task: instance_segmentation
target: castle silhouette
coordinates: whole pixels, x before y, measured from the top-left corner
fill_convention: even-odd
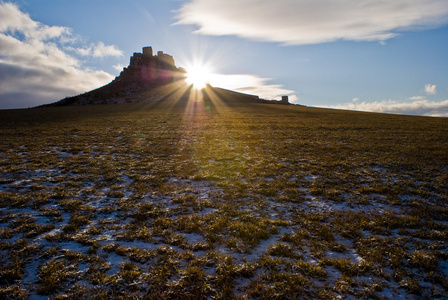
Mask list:
[[[157,55],[153,57],[153,52],[152,47],[143,47],[143,53],[134,53],[130,59],[130,63],[128,67],[124,69],[116,79],[119,81],[124,81],[139,82],[145,84],[161,84],[185,78],[185,71],[176,67],[174,59],[171,55],[166,54],[162,51],[158,51]]]

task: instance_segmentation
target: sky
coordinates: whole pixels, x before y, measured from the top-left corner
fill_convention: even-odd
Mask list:
[[[265,99],[279,99],[283,95],[288,95],[291,102],[308,106],[444,117],[448,116],[448,0],[184,0],[78,0],[74,1],[48,0],[24,0],[10,1],[0,0],[0,109],[25,108],[53,102],[97,88],[112,81],[129,62],[130,57],[145,46],[152,46],[154,51],[163,51],[173,56],[178,67],[206,69],[212,85],[258,95]]]

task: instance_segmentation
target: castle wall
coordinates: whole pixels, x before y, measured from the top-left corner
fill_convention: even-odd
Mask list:
[[[175,64],[174,60],[172,56],[167,54],[164,54],[163,51],[158,51],[157,56],[159,59],[169,64],[174,66]]]

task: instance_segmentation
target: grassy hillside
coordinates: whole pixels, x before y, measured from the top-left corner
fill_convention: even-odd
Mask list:
[[[175,102],[172,98],[157,104],[132,104],[96,106],[42,108],[26,110],[0,111],[0,298],[24,298],[28,296],[45,295],[57,297],[108,299],[112,298],[187,299],[237,299],[352,298],[448,298],[448,119],[375,114],[266,104],[242,103],[212,97],[205,101]]]

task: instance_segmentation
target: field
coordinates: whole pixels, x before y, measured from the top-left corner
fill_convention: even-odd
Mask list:
[[[448,119],[353,112],[292,106],[202,100],[175,103],[167,101],[156,104],[124,104],[0,111],[0,299],[48,298],[61,299],[366,299],[448,299]]]

